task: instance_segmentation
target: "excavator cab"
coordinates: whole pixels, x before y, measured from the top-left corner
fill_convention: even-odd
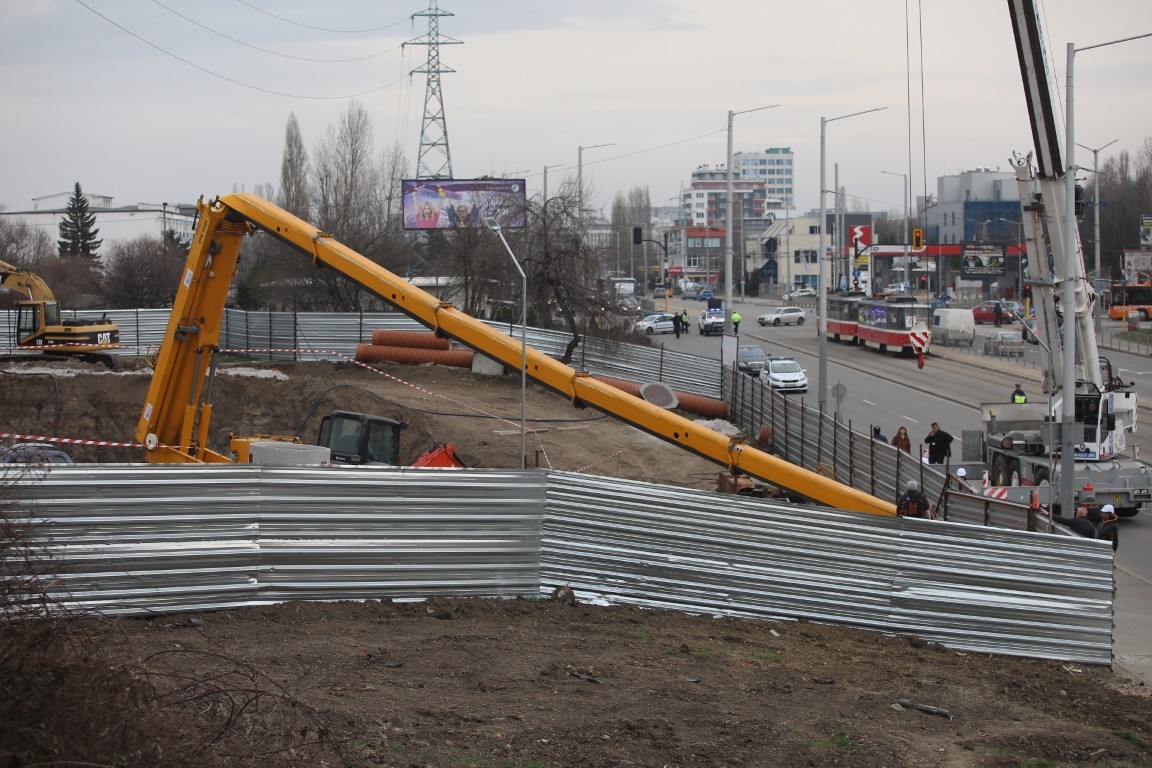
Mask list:
[[[354,465],[373,463],[398,465],[400,450],[400,434],[407,424],[393,419],[354,412],[334,411],[322,419],[317,444],[331,449],[331,463]]]
[[[59,305],[54,302],[28,301],[17,302],[16,346],[31,346],[42,345],[44,341],[43,331],[47,325],[60,325]]]

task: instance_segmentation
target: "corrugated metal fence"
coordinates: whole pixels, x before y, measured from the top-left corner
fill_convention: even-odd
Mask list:
[[[573,473],[533,471],[304,468],[232,466],[62,465],[16,485],[48,555],[55,559],[57,598],[79,608],[118,614],[196,610],[301,599],[322,600],[386,598],[417,599],[435,595],[532,596],[570,584],[581,598],[701,613],[772,619],[807,619],[888,632],[914,634],[961,649],[1098,663],[1111,662],[1113,577],[1111,548],[1101,542],[942,522],[885,518]]]
[[[402,314],[393,312],[359,313],[318,313],[262,312],[227,309],[220,339],[223,347],[236,350],[259,350],[250,355],[267,360],[313,360],[355,356],[357,344],[370,342],[373,329],[402,330],[425,330],[424,326]],[[662,343],[651,347],[586,336],[576,351],[571,365],[578,370],[640,382],[660,380],[679,390],[719,399],[721,390],[721,365],[716,361],[665,349]],[[87,311],[62,311],[66,319],[95,319],[105,316],[121,329],[121,354],[145,355],[159,348],[171,312],[162,308],[131,310]],[[567,332],[528,327],[527,345],[559,360],[572,337]],[[0,351],[11,348],[15,311],[0,311]],[[520,327],[503,322],[485,321],[491,328],[519,339]]]

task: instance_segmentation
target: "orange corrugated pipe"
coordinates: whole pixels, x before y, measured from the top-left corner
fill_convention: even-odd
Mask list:
[[[450,339],[437,337],[433,332],[419,331],[401,331],[382,329],[377,329],[372,331],[371,344],[378,346],[390,346],[416,348],[446,350],[450,349]]]
[[[411,364],[431,363],[448,366],[470,368],[475,354],[471,349],[446,350],[426,349],[376,345],[357,344],[355,359],[360,362],[380,362],[384,361]]]
[[[709,418],[727,418],[730,412],[727,402],[692,393],[674,391],[679,402],[678,409],[701,416]],[[591,375],[594,379],[640,398],[640,385],[630,381],[598,375]]]

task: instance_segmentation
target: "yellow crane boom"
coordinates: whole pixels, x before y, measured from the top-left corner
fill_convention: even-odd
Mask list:
[[[153,462],[230,462],[231,457],[206,448],[211,413],[211,390],[226,298],[235,272],[243,238],[259,228],[308,256],[316,267],[332,269],[441,335],[452,338],[508,366],[519,370],[522,352],[518,340],[501,333],[418,288],[266,200],[247,194],[232,194],[208,203],[199,201],[199,220],[135,437],[150,447],[146,457]],[[572,400],[574,405],[593,407],[725,467],[763,480],[832,507],[894,516],[894,505],[770,455],[580,373],[538,351],[529,348],[526,354],[527,376]]]

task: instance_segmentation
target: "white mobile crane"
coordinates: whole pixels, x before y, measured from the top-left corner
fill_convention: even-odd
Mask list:
[[[990,468],[994,486],[1059,486],[1061,444],[1074,446],[1073,503],[1097,507],[1112,503],[1118,514],[1131,516],[1152,499],[1152,475],[1142,461],[1124,456],[1127,434],[1136,430],[1136,394],[1115,375],[1108,360],[1100,356],[1091,319],[1096,296],[1087,282],[1083,256],[1076,226],[1067,227],[1067,176],[1075,169],[1064,169],[1042,37],[1033,0],[1008,0],[1035,146],[1035,169],[1032,155],[1013,157],[1022,208],[1029,278],[1036,309],[1036,335],[1043,348],[1044,392],[1049,396],[1046,404],[981,403],[983,428],[983,458]],[[1062,420],[1066,398],[1074,398],[1072,435],[1064,435]],[[1062,318],[1055,302],[1067,292],[1071,293],[1072,317]],[[1072,355],[1073,381],[1066,381],[1065,355]],[[1063,499],[1047,497],[1047,489],[1041,501],[1060,503]],[[1064,331],[1075,344],[1063,344]]]

